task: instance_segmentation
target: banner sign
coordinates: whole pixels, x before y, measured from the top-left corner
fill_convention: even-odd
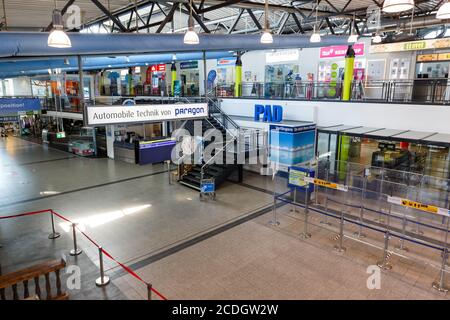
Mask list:
[[[450,38],[443,38],[439,39],[430,39],[414,41],[406,42],[388,43],[384,44],[370,45],[370,52],[373,53],[399,52],[404,51],[411,51],[431,49],[437,49],[450,48]]]
[[[320,179],[308,177],[305,177],[304,180],[306,182],[321,186],[325,187],[342,191],[346,192],[348,191],[348,187],[344,185],[335,183]]]
[[[0,123],[4,123],[17,122],[19,121],[19,117],[17,116],[3,116],[5,117],[0,116]]]
[[[449,210],[435,206],[421,203],[407,199],[400,198],[398,197],[388,196],[388,202],[391,203],[423,211],[430,213],[437,214],[445,216],[449,216],[450,214]]]
[[[195,104],[178,104],[156,105],[115,106],[91,106],[87,107],[87,118],[89,126],[96,125],[114,124],[123,123],[156,122],[163,121],[205,118],[208,116],[208,105],[205,103],[197,103]]]
[[[17,112],[37,111],[41,110],[40,100],[35,98],[0,98],[0,114],[9,115],[13,115],[19,113]]]
[[[187,61],[185,62],[181,62],[180,65],[180,69],[197,69],[198,67],[198,61]]]
[[[417,55],[417,61],[420,62],[442,61],[446,61],[450,60],[450,53],[439,53],[437,54],[425,54]]]
[[[226,58],[218,59],[217,61],[217,65],[218,67],[223,66],[235,66],[237,58],[235,57],[229,57],[231,58]]]
[[[320,47],[320,58],[328,58],[345,57],[346,54],[349,47],[345,45],[342,45],[338,46]],[[352,45],[356,56],[363,56],[365,52],[365,48],[364,43],[356,43]]]
[[[297,49],[287,49],[285,50],[280,50],[268,52],[266,54],[266,63],[268,64],[273,63],[277,63],[294,61],[298,61],[299,59],[299,50]]]

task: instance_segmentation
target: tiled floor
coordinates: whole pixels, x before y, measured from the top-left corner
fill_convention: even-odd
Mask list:
[[[50,208],[79,223],[82,228],[116,258],[129,265],[141,266],[135,271],[170,299],[391,299],[437,299],[446,297],[433,291],[429,286],[438,274],[437,265],[414,262],[408,258],[392,256],[393,271],[382,273],[381,290],[368,290],[366,284],[368,276],[366,269],[381,257],[379,238],[371,246],[346,238],[345,245],[348,249],[345,254],[335,254],[333,250],[335,231],[311,226],[312,239],[304,241],[297,236],[303,229],[302,214],[291,214],[289,205],[278,209],[281,226],[274,228],[267,225],[271,212],[199,242],[151,263],[147,261],[158,253],[170,250],[173,246],[195,238],[212,229],[269,206],[274,201],[271,192],[274,182],[253,174],[246,174],[245,184],[228,183],[221,187],[216,201],[199,201],[197,192],[175,183],[169,186],[167,173],[162,165],[138,166],[106,159],[85,159],[14,138],[0,139],[0,216],[23,212]],[[37,260],[48,256],[48,250],[35,250],[32,245],[23,245],[24,252],[20,255],[22,260],[13,260],[11,250],[19,243],[37,243],[48,233],[50,226],[49,215],[44,215],[0,221],[0,243],[4,244],[0,262],[10,270],[23,264],[27,257]],[[119,271],[115,264],[106,259],[105,264],[114,284],[122,293],[114,292],[108,295],[89,287],[85,297],[144,299],[148,296],[144,285]],[[79,235],[79,244],[94,266],[98,264],[97,249]],[[65,232],[58,245],[57,253],[70,249],[71,233]],[[64,231],[67,226],[57,220],[57,228]],[[276,188],[282,188],[281,182],[276,182]],[[87,275],[94,277],[95,269]],[[257,188],[269,190],[264,192]]]

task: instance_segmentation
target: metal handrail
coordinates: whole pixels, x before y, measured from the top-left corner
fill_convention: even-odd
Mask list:
[[[222,151],[223,152],[226,151],[227,146],[231,143],[233,143],[237,140],[234,139],[229,141],[217,152],[216,152],[214,156],[210,158],[207,162],[205,162],[201,168],[200,175],[201,173],[200,180],[201,182],[203,179],[205,167],[209,166],[210,162],[216,158],[219,154],[222,154],[223,157]]]

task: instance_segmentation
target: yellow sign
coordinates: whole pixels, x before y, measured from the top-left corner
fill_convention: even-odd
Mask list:
[[[445,61],[450,60],[450,53],[440,53],[438,54],[422,54],[417,56],[417,61],[420,62],[440,61]]]
[[[411,51],[431,49],[435,49],[450,48],[450,38],[442,38],[440,39],[431,39],[415,41],[407,42],[388,43],[372,45],[370,47],[370,53],[383,53],[390,52]]]
[[[388,197],[388,202],[415,209],[423,211],[430,213],[442,215],[447,216],[449,216],[449,210],[447,209],[441,208],[436,206],[425,204],[407,199],[405,199],[397,197]]]
[[[320,179],[308,177],[305,177],[304,180],[305,181],[309,183],[313,183],[313,184],[329,188],[344,191],[348,191],[348,187],[347,186],[335,183]]]

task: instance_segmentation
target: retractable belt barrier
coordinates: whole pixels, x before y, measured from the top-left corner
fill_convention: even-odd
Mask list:
[[[47,209],[43,210],[35,211],[31,212],[27,212],[19,214],[6,216],[0,216],[0,220],[29,216],[41,214],[46,213],[50,213],[69,223],[75,227],[78,231],[104,254],[110,259],[116,263],[132,276],[141,282],[146,285],[149,290],[154,293],[163,300],[167,300],[167,298],[163,295],[150,284],[146,282],[138,275],[131,269],[122,263],[117,260],[109,253],[105,250],[87,234],[81,230],[69,219],[56,212],[52,209]],[[149,301],[150,299],[150,293],[149,295]]]

